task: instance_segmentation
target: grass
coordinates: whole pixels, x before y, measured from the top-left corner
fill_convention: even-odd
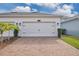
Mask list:
[[[63,35],[62,37],[63,41],[64,41],[69,44],[78,49],[79,49],[79,38],[73,37],[74,36]]]

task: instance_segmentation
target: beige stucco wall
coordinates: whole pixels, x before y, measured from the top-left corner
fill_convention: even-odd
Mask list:
[[[22,22],[39,22],[36,20],[40,20],[42,22],[54,22],[59,23],[59,26],[56,27],[60,28],[60,18],[54,18],[56,17],[52,18],[54,17],[50,18],[0,18],[0,22],[11,22],[15,23]]]
[[[31,18],[33,17],[29,18],[24,17],[26,18],[15,18],[11,17],[13,18],[0,18],[0,22],[7,22],[15,24],[17,23],[20,24],[18,23],[29,22],[39,22],[36,20],[40,20],[40,22],[50,22],[48,23],[52,22],[51,23],[55,22],[56,23],[56,28],[60,28],[60,18],[56,17],[39,17]],[[12,35],[12,31],[11,30],[11,35],[9,32],[9,35],[13,36]],[[57,24],[58,22],[59,24],[58,26]],[[4,36],[6,36],[5,34]],[[6,34],[7,34],[7,33],[6,32]]]

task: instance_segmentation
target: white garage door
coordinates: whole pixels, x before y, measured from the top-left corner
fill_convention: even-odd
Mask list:
[[[35,23],[31,22],[27,23],[29,22],[25,23],[22,23],[20,33],[19,31],[19,36],[57,36],[57,34],[56,23],[55,22],[53,23],[44,23],[44,22],[42,23],[34,22]]]

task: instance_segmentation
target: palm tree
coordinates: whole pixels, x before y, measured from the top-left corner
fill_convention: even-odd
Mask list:
[[[3,41],[2,33],[3,35],[3,31],[1,27],[0,30],[1,38]]]
[[[12,30],[16,30],[14,29],[19,30],[18,26],[14,25],[15,24],[3,23],[1,21],[0,26],[0,30],[1,34],[0,32],[2,40],[3,38],[3,34],[2,36],[3,32],[4,32]],[[9,40],[9,35],[8,38]]]
[[[2,41],[3,39],[3,31],[4,33],[3,26],[4,26],[3,23],[0,23],[0,31]]]

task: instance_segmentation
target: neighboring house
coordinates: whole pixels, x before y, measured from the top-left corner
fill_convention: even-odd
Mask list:
[[[61,28],[66,29],[66,34],[71,35],[78,36],[79,38],[79,16],[77,15],[71,18],[67,19],[65,19],[65,20],[61,22]]]
[[[4,22],[11,23],[18,25],[18,26],[20,29],[18,36],[23,37],[29,37],[33,36],[31,37],[45,36],[49,36],[52,37],[50,36],[55,37],[53,36],[57,37],[58,36],[58,32],[57,29],[60,28],[60,18],[61,16],[54,15],[48,14],[38,13],[32,12],[34,13],[28,13],[24,12],[26,13],[22,12],[13,12],[9,13],[1,13],[0,16],[0,22]],[[13,36],[12,32],[8,34],[11,36]],[[6,36],[7,36],[7,34],[3,34]]]

